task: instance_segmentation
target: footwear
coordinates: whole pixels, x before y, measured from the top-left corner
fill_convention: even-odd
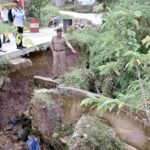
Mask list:
[[[23,46],[22,45],[23,49],[28,48],[24,46]]]
[[[5,43],[9,43],[10,41],[11,40],[7,40],[6,42],[5,40]]]
[[[23,47],[21,46],[17,46],[17,49],[23,49]]]
[[[25,49],[27,47],[23,46],[17,46],[17,49]]]
[[[4,50],[1,49],[3,48],[0,48],[0,52],[7,52]]]

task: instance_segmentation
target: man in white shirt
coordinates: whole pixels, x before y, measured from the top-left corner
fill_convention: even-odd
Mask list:
[[[16,5],[16,7],[12,8],[12,16],[14,17],[13,24],[17,29],[16,41],[17,49],[22,49],[27,47],[24,47],[22,42],[23,34],[23,20],[25,13],[25,12],[22,8],[18,7],[18,1],[14,1],[14,2]]]
[[[3,23],[8,24],[8,9],[7,8],[3,8],[1,12],[1,16],[2,20]],[[9,38],[7,37],[9,36],[4,34],[6,33],[3,33],[3,43],[5,43],[10,42]]]

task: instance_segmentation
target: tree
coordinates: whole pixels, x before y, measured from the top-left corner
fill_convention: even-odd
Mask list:
[[[49,2],[49,0],[31,0],[31,4],[35,9],[37,13],[39,18],[41,18],[41,9],[46,6]]]
[[[89,63],[89,76],[92,74],[95,84],[98,88],[98,89],[104,96],[108,96],[111,89],[111,97],[100,97],[100,102],[93,101],[101,107],[102,102],[105,109],[106,104],[108,109],[113,107],[116,105],[122,106],[121,99],[123,99],[123,102],[130,104],[134,107],[138,108],[149,109],[150,95],[150,66],[150,35],[149,24],[150,15],[147,11],[150,9],[149,0],[139,0],[133,1],[131,6],[131,0],[118,0],[117,3],[113,3],[110,6],[111,11],[109,11],[104,24],[99,28],[86,31],[75,32],[73,35],[77,40],[80,45],[86,45],[86,52],[88,49],[90,54]],[[85,101],[85,104],[93,102],[88,100],[89,101]],[[88,41],[93,41],[90,45]],[[106,103],[106,99],[110,101]],[[113,87],[113,90],[110,88]]]

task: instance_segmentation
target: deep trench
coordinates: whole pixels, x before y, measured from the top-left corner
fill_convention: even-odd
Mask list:
[[[24,56],[24,58],[30,59],[32,62],[32,66],[28,68],[22,70],[18,70],[14,72],[8,72],[4,75],[8,77],[10,81],[10,82],[5,84],[3,88],[0,89],[0,130],[3,131],[7,130],[7,127],[9,123],[12,119],[20,117],[25,111],[29,108],[33,92],[34,86],[34,75],[37,75],[45,77],[51,77],[52,75],[52,54],[50,50],[45,50],[47,51],[40,51],[28,54],[29,55]],[[71,52],[67,51],[66,56],[66,70],[70,70],[68,69],[75,65],[78,60],[77,56],[74,56]],[[62,146],[64,145],[59,145],[55,148],[56,146],[49,145],[49,149],[58,149],[58,147]],[[13,134],[11,131],[9,134]]]
[[[28,68],[22,70],[18,70],[14,72],[7,72],[6,76],[10,79],[10,83],[9,81],[4,87],[0,89],[0,134],[2,130],[3,131],[6,132],[7,136],[10,138],[11,134],[15,134],[13,133],[17,131],[7,131],[8,123],[13,119],[21,116],[21,120],[22,118],[22,113],[23,113],[27,110],[30,105],[34,87],[34,75],[38,75],[46,77],[51,77],[52,75],[52,62],[53,60],[51,51],[47,50],[45,51],[40,51],[28,54],[29,55],[24,56],[24,58],[29,58],[32,62],[32,66]],[[66,54],[67,55],[66,62],[66,71],[70,70],[71,69],[80,61],[81,61],[78,56],[76,56],[70,52],[68,50]],[[56,141],[55,145],[50,144],[42,140],[40,141],[46,145],[46,150],[61,150],[65,149],[65,145],[58,141]],[[27,119],[22,125],[31,128],[31,124],[28,122],[31,121]],[[89,87],[89,91],[96,92],[94,88],[94,86],[92,82],[90,89]],[[2,150],[8,150],[10,149],[6,148]],[[0,137],[1,138],[3,138],[3,136]],[[28,125],[25,124],[28,123]]]

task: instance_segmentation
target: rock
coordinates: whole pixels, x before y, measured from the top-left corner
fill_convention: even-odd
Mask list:
[[[127,144],[125,144],[125,150],[138,150],[136,148],[131,146]]]
[[[31,60],[24,58],[13,58],[15,59],[10,59],[8,63],[8,65],[10,69],[9,71],[11,72],[15,72],[17,70],[22,70],[28,67],[32,66],[32,64]]]
[[[0,89],[1,89],[4,83],[5,79],[4,75],[3,77],[2,75],[0,78]]]
[[[36,87],[40,87],[49,89],[52,88],[56,88],[58,86],[58,82],[55,81],[49,78],[44,77],[40,76],[34,76],[34,85],[35,83]]]
[[[104,116],[105,119],[108,120],[111,125],[112,125],[120,139],[126,143],[127,143],[136,148],[142,150],[147,150],[146,148],[150,145],[147,143],[150,143],[147,136],[145,134],[141,126],[138,126],[140,125],[134,122],[134,121],[122,116],[119,116],[119,114],[116,118],[116,114],[110,113],[112,114],[107,114],[107,112]]]
[[[94,149],[103,150],[112,150],[116,149],[118,150],[122,150],[123,146],[119,139],[115,138],[111,133],[108,127],[102,123],[99,119],[100,118],[88,116],[82,116],[78,122],[77,122],[74,133],[69,143],[69,150],[79,150],[83,149],[88,150]]]
[[[5,76],[0,76],[0,89],[3,91],[5,91],[7,88],[9,81],[10,83],[10,78],[9,78]]]
[[[32,103],[31,109],[32,121],[32,125],[34,130],[41,133],[41,134],[44,138],[46,140],[50,142],[54,133],[60,128],[62,123],[61,120],[62,112],[60,106],[60,105],[53,101],[51,96],[47,96],[47,95],[41,92],[35,92],[34,96],[31,103]]]
[[[3,133],[0,137],[0,149],[3,150],[28,150],[28,147],[26,143],[19,141],[21,142],[17,141],[14,141],[14,138],[13,140],[11,139],[12,137],[7,136],[4,134]]]
[[[42,102],[45,99],[44,106],[45,108],[45,102],[52,103],[56,103],[56,101],[58,105],[58,102],[60,106],[62,111],[63,111],[63,116],[62,118],[66,125],[67,124],[72,124],[76,122],[81,116],[81,114],[86,113],[88,109],[80,106],[81,101],[89,95],[91,94],[95,96],[99,96],[99,95],[91,93],[87,91],[80,89],[69,87],[58,87],[60,88],[52,89],[49,90],[45,89],[35,90],[34,92],[34,96],[33,101],[32,99],[33,104],[37,103],[38,99],[43,99],[43,100],[39,100]],[[35,111],[38,112],[40,111]],[[42,105],[41,103],[40,105]],[[37,98],[37,101],[36,100]],[[33,119],[33,116],[32,117]]]
[[[6,131],[10,131],[13,130],[13,126],[9,125],[7,126],[3,129],[6,133]]]
[[[18,133],[18,138],[23,141],[26,142],[28,138],[28,136],[30,133],[30,128],[26,127],[24,128],[19,130]]]
[[[88,28],[88,29],[96,27],[92,22],[86,19],[79,19],[77,18],[73,20],[73,28],[74,30],[79,29]]]

